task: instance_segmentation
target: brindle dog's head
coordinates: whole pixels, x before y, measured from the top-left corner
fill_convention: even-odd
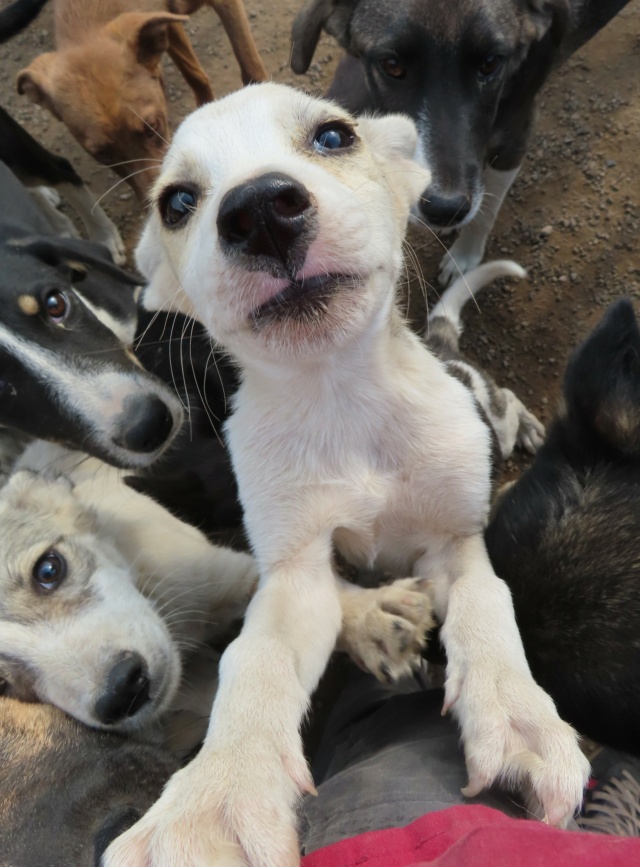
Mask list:
[[[416,157],[432,171],[432,180],[420,203],[421,216],[433,229],[460,228],[478,213],[484,192],[483,170],[487,162],[500,169],[514,169],[522,159],[531,115],[533,97],[547,73],[556,48],[565,32],[569,18],[569,0],[308,0],[293,25],[292,67],[299,74],[307,70],[322,29],[335,36],[351,57],[339,72],[330,93],[351,111],[372,110],[407,113],[417,124],[419,136]]]

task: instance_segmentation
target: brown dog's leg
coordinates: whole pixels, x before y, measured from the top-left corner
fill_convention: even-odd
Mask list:
[[[241,76],[244,84],[259,82],[267,80],[268,76],[257,49],[251,33],[247,16],[242,0],[168,0],[168,8],[175,14],[191,14],[199,9],[206,2],[214,8],[222,22],[241,70]]]
[[[212,5],[219,16],[229,38],[232,48],[240,67],[243,84],[267,81],[268,75],[257,49],[250,30],[248,19],[242,0],[209,0],[210,5]]]
[[[200,106],[213,100],[214,96],[209,79],[201,65],[196,55],[185,31],[181,24],[175,24],[168,28],[169,38],[168,53],[175,64],[194,93],[197,105]]]

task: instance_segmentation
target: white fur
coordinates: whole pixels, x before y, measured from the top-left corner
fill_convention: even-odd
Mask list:
[[[498,779],[521,783],[529,777],[551,823],[562,824],[578,807],[589,770],[572,729],[559,719],[551,700],[533,681],[524,656],[508,589],[493,573],[482,538],[490,505],[489,431],[477,415],[471,395],[402,323],[393,302],[402,262],[402,242],[411,203],[428,184],[428,173],[405,159],[415,150],[415,130],[405,117],[354,121],[337,107],[275,84],[251,87],[194,112],[177,131],[155,191],[156,199],[167,185],[189,182],[203,191],[193,215],[182,229],[165,230],[155,208],[138,249],[138,262],[150,281],[147,304],[193,304],[200,319],[242,365],[242,383],[227,430],[249,534],[260,570],[260,586],[249,607],[241,635],[222,656],[219,687],[205,745],[194,762],[175,776],[147,815],[108,849],[105,867],[177,867],[184,864],[266,867],[292,867],[299,862],[293,808],[297,796],[313,787],[302,751],[299,724],[339,632],[338,588],[331,569],[332,541],[352,560],[430,579],[448,653],[447,702],[460,722],[470,776],[469,795]],[[345,274],[344,283],[314,322],[280,321],[253,329],[249,314],[287,284],[263,273],[244,270],[223,252],[216,235],[216,213],[223,195],[238,184],[272,171],[284,172],[308,187],[317,209],[319,229],[298,277],[327,272]],[[337,117],[355,126],[361,141],[355,149],[322,156],[310,145],[316,127]]]

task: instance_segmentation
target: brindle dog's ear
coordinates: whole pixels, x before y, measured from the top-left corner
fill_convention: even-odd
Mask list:
[[[567,413],[570,421],[579,425],[585,444],[594,435],[610,449],[627,457],[640,458],[640,332],[631,300],[624,298],[611,305],[600,322],[587,339],[573,354],[567,368],[564,388]]]
[[[553,45],[558,45],[562,40],[569,27],[570,21],[570,0],[529,0],[530,19],[535,29],[536,37],[540,41],[549,31]]]
[[[301,74],[307,71],[318,43],[323,26],[344,48],[349,22],[359,0],[308,0],[296,17],[292,27],[292,39],[291,66],[294,72]]]

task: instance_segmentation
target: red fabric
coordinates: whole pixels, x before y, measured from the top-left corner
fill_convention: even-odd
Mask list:
[[[628,838],[562,831],[534,821],[512,819],[495,810],[480,806],[458,806],[426,815],[406,827],[372,832],[348,839],[305,856],[302,861],[303,867],[417,867],[530,867],[636,867],[640,864],[640,838]]]

